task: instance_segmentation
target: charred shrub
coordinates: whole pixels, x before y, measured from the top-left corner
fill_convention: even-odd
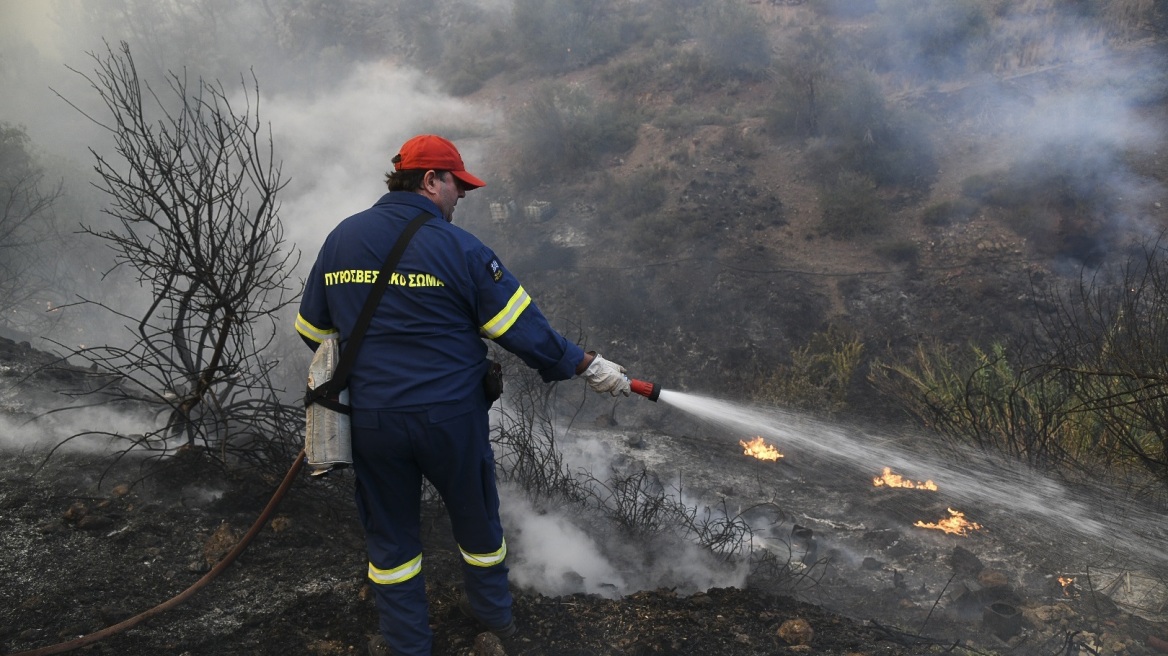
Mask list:
[[[765,28],[757,12],[745,5],[729,2],[725,3],[712,3],[707,6],[695,30],[701,50],[710,67],[720,75],[733,78],[752,79],[762,74],[771,64],[770,46]]]
[[[840,170],[853,171],[864,175],[880,186],[894,185],[923,190],[936,178],[936,155],[927,131],[928,122],[924,117],[889,105],[875,80],[867,73],[856,71],[828,86],[817,123],[822,137],[813,144],[808,154],[817,173],[822,177],[830,177]]]
[[[823,188],[822,215],[819,226],[821,233],[837,239],[849,239],[865,235],[878,234],[884,230],[887,216],[887,211],[876,193],[876,185],[869,177],[853,172],[840,173],[831,184]]]
[[[920,248],[917,243],[907,239],[900,239],[879,244],[875,247],[875,251],[879,256],[896,263],[902,263],[906,264],[918,262],[920,254]]]
[[[55,264],[58,257],[44,257],[50,253],[59,256],[63,241],[56,231],[58,220],[54,207],[62,195],[62,185],[46,183],[44,169],[35,157],[33,148],[24,128],[0,121],[0,324],[32,330],[47,322],[44,303],[54,284],[50,263]]]
[[[438,68],[438,74],[443,80],[447,91],[456,96],[465,96],[479,90],[485,82],[514,64],[512,41],[514,35],[503,26],[487,24],[471,24],[463,27],[459,32],[460,38],[447,44],[442,63]]]
[[[601,220],[605,223],[622,225],[628,220],[654,212],[665,202],[668,192],[664,182],[665,171],[651,169],[638,169],[625,176],[611,179],[601,212]]]
[[[822,96],[829,83],[837,74],[835,62],[836,52],[834,35],[829,29],[816,26],[803,28],[785,44],[775,67],[783,84],[775,91],[774,99],[765,111],[766,125],[769,132],[777,136],[793,136],[814,137],[819,136],[821,115],[826,109]]]
[[[1073,144],[1048,147],[1023,160],[1017,161],[1004,169],[966,179],[963,184],[963,193],[974,199],[1009,211],[1008,220],[1019,234],[1042,240],[1045,247],[1089,265],[1097,264],[1106,253],[1114,237],[1109,217],[1115,213],[1116,197],[1123,194],[1116,188],[1114,170],[1123,165],[1114,151],[1105,144]]]
[[[990,33],[990,20],[984,3],[977,0],[961,0],[949,2],[916,2],[912,0],[889,0],[881,3],[882,15],[880,30],[884,37],[881,42],[894,44],[881,50],[887,51],[885,63],[891,67],[903,67],[907,64],[931,77],[945,79],[966,72],[974,55]]]
[[[515,114],[509,126],[510,139],[519,152],[513,174],[519,181],[536,184],[558,178],[570,172],[596,164],[603,155],[623,152],[635,145],[638,120],[635,112],[615,103],[597,102],[582,88],[559,85],[547,85],[537,89],[524,107]]]
[[[921,223],[926,226],[938,227],[966,221],[973,217],[979,207],[978,203],[968,198],[960,198],[953,200],[947,200],[929,206],[922,212]]]
[[[622,50],[629,41],[627,33],[621,36],[628,16],[613,0],[516,0],[512,17],[516,33],[517,50],[527,64],[544,71],[557,72],[572,70],[595,63]]]
[[[987,173],[974,175],[967,178],[962,182],[962,190],[964,195],[975,201],[1000,207],[1015,207],[1026,204],[1030,199],[1029,191],[1010,176],[1009,171],[1000,170]]]
[[[708,236],[714,227],[707,218],[687,212],[656,212],[635,218],[629,225],[626,235],[630,246],[639,251],[654,255],[663,255],[678,252]]]

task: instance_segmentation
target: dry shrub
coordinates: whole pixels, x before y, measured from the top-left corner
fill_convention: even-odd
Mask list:
[[[829,326],[826,330],[812,334],[805,345],[791,352],[791,362],[763,379],[755,388],[755,399],[766,403],[788,406],[830,415],[843,411],[847,406],[847,395],[862,360],[863,345],[857,334],[835,326]]]

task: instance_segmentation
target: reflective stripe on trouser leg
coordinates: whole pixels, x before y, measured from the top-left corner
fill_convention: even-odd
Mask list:
[[[432,637],[428,629],[428,612],[425,596],[424,578],[422,574],[422,553],[404,564],[394,568],[383,569],[369,562],[368,567],[368,577],[373,584],[374,595],[378,610],[380,631],[394,654],[429,656]]]
[[[368,578],[378,584],[389,585],[402,583],[421,573],[422,554],[419,555],[399,567],[388,569],[382,569],[375,566],[371,561],[368,565]]]
[[[504,561],[507,553],[506,543],[504,539],[500,548],[493,552],[486,554],[473,554],[468,552],[460,546],[460,551],[465,562],[470,565],[478,567],[489,567],[500,564]]]
[[[504,539],[498,550],[485,554],[471,554],[460,546],[460,551],[464,559],[463,570],[464,588],[472,609],[477,617],[491,627],[502,627],[511,622],[511,598],[508,588],[508,568],[505,563],[507,552],[506,543]]]

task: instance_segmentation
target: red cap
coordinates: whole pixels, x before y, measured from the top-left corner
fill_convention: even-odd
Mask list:
[[[449,171],[469,189],[484,187],[487,183],[466,171],[463,161],[457,149],[452,142],[438,135],[417,135],[401,146],[398,156],[393,159],[395,170],[430,170]]]

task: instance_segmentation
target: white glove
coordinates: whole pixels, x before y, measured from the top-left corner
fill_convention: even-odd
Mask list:
[[[630,393],[630,386],[628,378],[624,375],[625,371],[624,367],[604,359],[597,353],[592,361],[582,374],[591,389],[599,393],[609,393],[613,396],[621,394],[627,397]]]

